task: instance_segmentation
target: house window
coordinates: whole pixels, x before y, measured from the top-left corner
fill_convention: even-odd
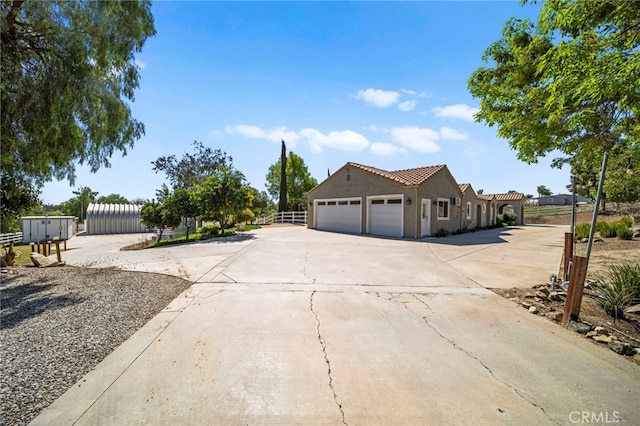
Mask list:
[[[336,205],[336,201],[329,201],[328,200],[327,205]]]
[[[438,201],[438,206],[437,219],[440,220],[449,220],[450,201],[449,199],[439,198]]]
[[[555,202],[554,201],[554,198],[548,198],[548,202],[551,203]]]
[[[400,199],[388,199],[387,202],[387,204],[401,204],[402,202],[402,200]]]
[[[384,204],[385,199],[375,199],[371,201],[372,206],[373,205],[378,204]]]
[[[360,200],[353,200],[349,202],[351,203],[349,204],[354,205],[359,205],[361,204]]]
[[[471,220],[472,216],[472,204],[471,202],[467,202],[466,213],[466,218],[469,220]]]
[[[348,205],[348,201],[338,201],[338,205]]]
[[[319,201],[318,203],[319,207],[321,205],[326,205],[326,202],[324,201]]]

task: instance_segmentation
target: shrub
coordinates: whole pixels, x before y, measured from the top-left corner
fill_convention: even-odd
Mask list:
[[[626,309],[636,303],[640,297],[640,264],[634,264],[626,262],[619,265],[614,264],[609,266],[607,273],[604,276],[600,275],[598,280],[592,286],[595,293],[595,297],[606,312],[616,319],[622,319]]]
[[[581,223],[575,225],[574,236],[574,238],[578,241],[588,237],[590,230],[591,227],[589,223]]]
[[[622,218],[617,221],[617,223],[623,224],[627,227],[632,227],[633,223],[633,218],[630,216],[623,216]]]
[[[446,229],[442,228],[441,227],[434,235],[434,236],[439,238],[444,237],[446,237],[449,233]]]
[[[201,227],[196,230],[197,233],[203,235],[210,235],[217,236],[220,232],[221,226],[216,224],[217,225],[209,225]]]
[[[503,222],[505,222],[503,214],[497,214],[496,217],[496,223],[499,224]]]
[[[632,228],[628,226],[624,223],[621,221],[616,223],[615,230],[616,235],[618,239],[623,240],[631,240],[633,237],[633,232]]]
[[[505,222],[510,225],[513,225],[517,220],[517,216],[516,214],[511,212],[508,212],[503,215],[503,222]]]
[[[242,213],[238,215],[237,220],[240,222],[246,222],[253,221],[255,218],[255,214],[248,208],[247,208],[242,211]]]
[[[596,222],[596,231],[599,232],[602,237],[605,238],[615,237],[616,235],[616,227],[614,223],[604,220]]]

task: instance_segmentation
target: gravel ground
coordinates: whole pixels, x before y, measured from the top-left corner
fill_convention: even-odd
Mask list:
[[[192,284],[187,281],[166,275],[121,271],[113,268],[94,269],[67,266],[58,268],[17,267],[1,275],[0,290],[0,425],[24,425],[28,423],[117,347],[127,339]]]

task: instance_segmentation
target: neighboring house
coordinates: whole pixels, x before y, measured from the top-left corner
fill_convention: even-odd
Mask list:
[[[43,242],[51,240],[56,236],[61,240],[65,240],[74,236],[74,229],[75,217],[71,216],[25,216],[21,218],[22,224],[23,244],[34,242]]]
[[[142,206],[134,204],[106,204],[90,203],[87,208],[86,217],[86,226],[87,234],[93,235],[108,234],[133,233],[138,233],[147,232],[147,228],[141,221],[140,212]]]
[[[547,196],[535,198],[533,204],[540,206],[571,206],[573,194],[559,194],[557,195]],[[590,203],[593,201],[588,198],[576,195],[576,203]]]
[[[350,233],[362,233],[398,237],[419,238],[432,235],[441,230],[451,233],[462,229],[487,226],[495,223],[495,213],[507,205],[515,205],[517,213],[521,211],[518,201],[495,199],[488,195],[478,196],[469,184],[459,186],[446,166],[440,165],[395,171],[388,171],[350,162],[307,193],[309,204],[308,228]],[[524,195],[518,194],[523,201]]]

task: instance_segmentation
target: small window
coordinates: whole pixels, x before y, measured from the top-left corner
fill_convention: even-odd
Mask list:
[[[347,174],[346,177],[346,181],[350,181],[350,174]]]
[[[338,201],[338,205],[348,205],[348,201]]]
[[[327,205],[336,205],[336,201],[329,201],[328,200]]]
[[[445,199],[439,198],[438,201],[438,215],[437,219],[440,220],[449,220],[449,211],[450,201],[449,199]]]
[[[402,204],[402,200],[400,199],[388,199],[387,202],[389,204]]]
[[[350,201],[350,204],[353,205],[360,205],[361,203],[361,201],[359,200],[354,200]]]
[[[467,202],[466,217],[469,221],[472,217],[472,204],[471,202]]]
[[[324,201],[319,201],[318,203],[319,207],[321,205],[326,205],[326,202]]]
[[[552,203],[553,201],[554,203],[554,198],[548,198],[548,202]]]
[[[375,200],[371,200],[371,204],[374,205],[384,204],[384,201],[386,200],[380,199],[373,199]]]

